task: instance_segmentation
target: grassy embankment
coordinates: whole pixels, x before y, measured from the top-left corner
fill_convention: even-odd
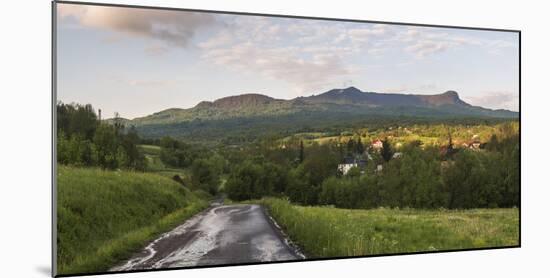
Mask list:
[[[518,245],[519,231],[519,210],[514,208],[508,209],[439,210],[397,209],[350,210],[327,207],[306,207],[294,205],[285,200],[269,198],[258,201],[267,207],[270,213],[290,237],[294,241],[300,246],[309,258],[352,256],[460,249]]]
[[[89,169],[58,166],[58,215],[58,274],[105,271],[141,248],[149,241],[207,207],[208,201],[196,195],[170,179],[156,174],[121,171],[105,171],[98,169]]]

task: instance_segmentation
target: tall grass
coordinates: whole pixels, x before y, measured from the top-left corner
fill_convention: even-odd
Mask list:
[[[519,214],[518,209],[480,209],[456,211],[442,210],[393,209],[353,210],[339,209],[328,207],[305,207],[293,205],[285,200],[269,198],[258,201],[267,207],[271,214],[287,233],[303,250],[309,258],[352,256],[427,251],[504,246],[513,246],[518,245],[519,231]]]
[[[58,273],[63,274],[105,271],[138,250],[161,233],[170,229],[203,209],[208,205],[207,201],[198,197],[171,179],[154,174],[119,171],[105,171],[98,169],[90,169],[59,166],[57,184],[57,219]]]

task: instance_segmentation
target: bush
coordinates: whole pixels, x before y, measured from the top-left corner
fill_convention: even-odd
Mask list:
[[[288,196],[291,201],[299,204],[310,205],[317,204],[320,190],[320,186],[311,183],[311,174],[305,170],[304,166],[301,165],[294,169],[289,172],[289,179],[286,191],[286,195]]]
[[[217,173],[215,168],[209,160],[203,159],[196,159],[191,166],[191,183],[195,189],[201,189],[206,191],[213,195],[215,195],[219,186],[220,180],[219,173]]]
[[[255,199],[265,196],[272,196],[282,193],[287,187],[288,178],[287,177],[287,173],[283,167],[270,163],[259,161],[247,160],[238,166],[229,177],[225,186],[225,190],[230,199],[240,201],[240,200]]]

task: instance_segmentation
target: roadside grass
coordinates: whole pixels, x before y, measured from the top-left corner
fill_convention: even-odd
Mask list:
[[[517,208],[501,209],[442,210],[396,209],[383,208],[368,210],[353,210],[328,207],[308,207],[293,205],[286,200],[271,198],[266,198],[256,202],[266,206],[270,213],[291,239],[298,244],[309,258],[318,258],[398,253],[506,246],[515,246],[519,244],[519,212]]]
[[[208,201],[197,196],[171,179],[155,174],[124,171],[106,171],[94,168],[80,168],[59,166],[57,184],[57,226],[58,230],[57,241],[58,250],[57,259],[58,274],[84,273],[105,271],[130,256],[162,233],[176,226],[208,206]]]

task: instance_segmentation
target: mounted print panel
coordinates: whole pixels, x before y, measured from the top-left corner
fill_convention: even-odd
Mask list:
[[[520,247],[520,31],[208,11],[66,2],[54,2],[54,116],[54,276],[63,276],[343,258]]]

